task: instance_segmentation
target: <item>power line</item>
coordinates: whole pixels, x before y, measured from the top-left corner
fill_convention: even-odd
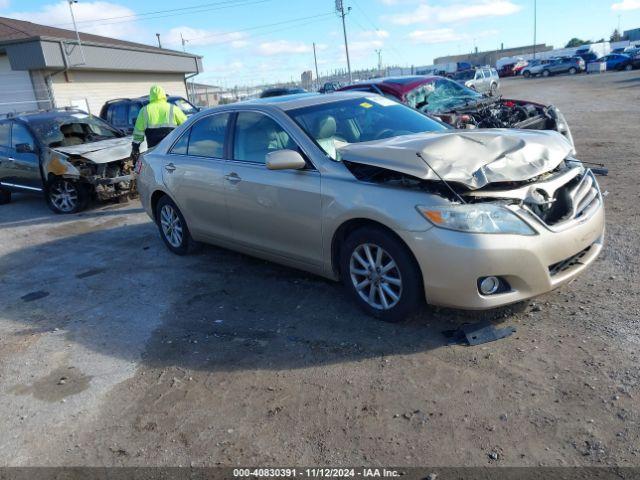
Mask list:
[[[357,8],[363,15],[368,22],[374,29],[377,32],[383,32],[360,5],[357,0],[353,0],[353,1]],[[400,60],[406,63],[406,59],[402,53],[398,50],[396,48],[392,43],[389,43],[389,46]],[[360,24],[359,26],[364,30],[365,30]]]
[[[286,20],[269,24],[262,25],[226,32],[222,32],[211,34],[188,38],[185,40],[189,41],[205,39],[207,38],[222,37],[237,33],[255,30],[292,23],[294,23],[305,20],[318,19],[318,18],[332,16],[333,12],[326,13]],[[239,38],[229,41],[229,43],[239,40]],[[267,33],[273,33],[282,30],[275,30],[277,31]],[[223,44],[227,42],[219,42]],[[309,23],[304,23],[305,25]]]
[[[83,20],[76,23],[81,24],[92,24],[99,23],[102,25],[108,25],[133,22],[153,19],[157,19],[182,15],[188,15],[223,9],[247,6],[269,2],[274,0],[227,0],[222,2],[203,4],[189,7],[185,7],[148,12],[138,14],[99,18]],[[53,24],[52,26],[68,26],[72,23]],[[121,19],[127,19],[129,20],[101,23],[110,20],[119,20]]]

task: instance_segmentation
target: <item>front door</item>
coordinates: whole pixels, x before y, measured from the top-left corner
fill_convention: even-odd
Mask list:
[[[24,125],[14,122],[0,124],[0,181],[7,186],[32,191],[38,191],[42,189],[42,178],[40,172],[39,157],[36,144],[32,135]]]
[[[207,237],[231,240],[231,227],[228,219],[224,176],[227,169],[225,155],[225,140],[230,114],[223,113],[203,117],[181,136],[168,152],[163,169],[163,180],[172,197],[182,212],[193,235],[197,237]]]
[[[262,113],[245,111],[238,113],[234,131],[233,153],[225,179],[229,214],[235,240],[244,245],[271,254],[312,265],[320,265],[322,260],[321,209],[320,174],[311,164],[304,170],[267,170],[265,163],[267,154],[276,150],[287,149],[301,151],[289,135],[276,121]]]
[[[42,189],[42,177],[40,171],[40,165],[39,156],[36,143],[30,131],[23,125],[13,121],[11,136],[11,147],[13,158],[13,173],[14,183],[28,189]]]

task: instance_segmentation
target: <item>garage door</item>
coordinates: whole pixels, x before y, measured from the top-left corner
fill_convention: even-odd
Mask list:
[[[57,106],[81,106],[86,105],[90,113],[99,115],[101,108],[106,101],[118,98],[133,98],[148,95],[150,87],[155,84],[161,85],[169,95],[177,95],[186,97],[186,92],[183,74],[123,73],[96,71],[94,72],[73,72],[68,75],[68,81],[63,74],[53,77],[53,91]]]
[[[37,109],[38,103],[35,96],[30,76],[28,71],[12,71],[7,55],[0,55],[0,113],[16,112],[20,112]]]

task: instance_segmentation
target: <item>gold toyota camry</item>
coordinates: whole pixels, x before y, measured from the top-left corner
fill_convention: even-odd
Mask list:
[[[196,114],[141,159],[137,167],[139,191],[145,210],[157,224],[164,243],[174,254],[187,254],[195,242],[210,243],[342,281],[350,295],[368,312],[387,321],[399,321],[416,311],[422,303],[475,310],[489,309],[518,302],[547,292],[576,278],[598,255],[604,243],[604,201],[594,174],[575,158],[573,146],[557,131],[483,129],[455,130],[422,113],[381,96],[362,92],[326,94],[305,94],[271,98],[210,109]]]

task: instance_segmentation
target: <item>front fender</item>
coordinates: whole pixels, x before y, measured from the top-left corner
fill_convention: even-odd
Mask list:
[[[79,171],[69,160],[67,156],[53,150],[49,150],[45,152],[42,164],[43,172],[46,181],[52,175],[78,180],[81,176]]]

